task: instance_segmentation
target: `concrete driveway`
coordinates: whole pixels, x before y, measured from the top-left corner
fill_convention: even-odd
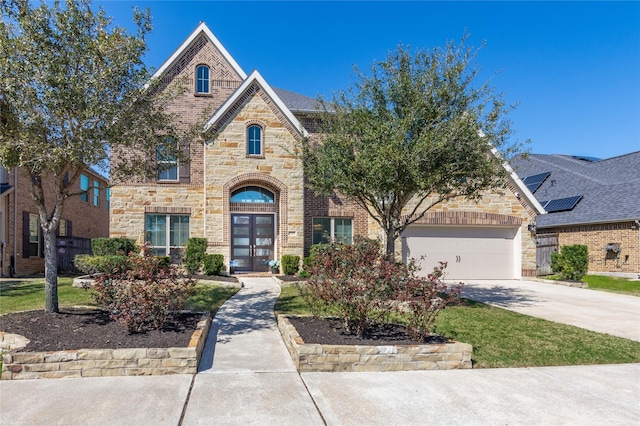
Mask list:
[[[640,341],[640,297],[619,294],[547,283],[539,281],[497,280],[472,280],[464,284],[462,295],[467,298],[528,315],[633,340]]]

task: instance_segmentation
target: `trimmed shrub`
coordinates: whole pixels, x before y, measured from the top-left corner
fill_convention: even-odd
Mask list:
[[[126,256],[132,252],[137,253],[139,249],[135,244],[135,240],[126,238],[94,238],[91,243],[94,256],[116,256],[114,255]]]
[[[143,256],[132,253],[128,256],[127,263],[130,268],[96,277],[93,288],[96,302],[110,312],[110,316],[115,320],[123,324],[130,333],[143,332],[148,329],[159,329],[166,321],[171,312],[179,311],[183,307],[186,299],[195,292],[195,281],[190,279],[182,279],[175,268],[166,267],[166,258],[147,255],[149,250],[143,250]]]
[[[285,275],[294,275],[298,272],[299,268],[300,261],[300,257],[295,255],[283,255],[281,258],[282,270]]]
[[[205,275],[220,275],[224,265],[224,256],[220,254],[205,254],[204,261],[204,271]]]
[[[188,273],[192,275],[198,273],[203,266],[207,247],[207,238],[188,238],[185,255],[186,256],[185,267]]]
[[[126,269],[128,256],[118,255],[113,255],[95,256],[84,254],[74,256],[74,266],[83,273],[91,275],[102,273],[109,274]]]
[[[574,280],[578,281],[588,272],[588,247],[585,245],[570,245],[566,246],[562,246],[559,253],[555,252],[551,254],[551,268],[554,273],[559,273],[562,279]]]

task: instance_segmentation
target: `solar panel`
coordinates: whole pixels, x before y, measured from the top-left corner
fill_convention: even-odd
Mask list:
[[[550,172],[547,172],[539,174],[525,177],[522,181],[533,194],[547,178],[550,174]]]
[[[555,212],[571,210],[576,206],[583,196],[581,195],[579,196],[569,197],[567,198],[557,199],[546,201],[542,201],[540,202],[544,208],[548,213]]]

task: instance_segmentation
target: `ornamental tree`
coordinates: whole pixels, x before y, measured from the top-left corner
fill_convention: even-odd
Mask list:
[[[319,194],[329,194],[335,191],[356,202],[379,224],[386,236],[386,254],[393,255],[396,240],[408,226],[421,218],[435,205],[457,197],[479,201],[484,191],[503,187],[507,175],[502,163],[519,149],[520,145],[510,143],[511,128],[507,115],[511,109],[488,83],[474,85],[480,69],[474,64],[478,50],[465,47],[465,36],[458,46],[450,42],[443,48],[413,52],[401,45],[383,61],[373,63],[370,74],[361,73],[356,69],[356,80],[348,90],[337,92],[329,102],[321,101],[324,106],[323,131],[317,141],[305,140],[300,150],[309,184]]]
[[[82,170],[90,166],[109,174],[112,180],[124,176],[144,176],[157,173],[156,157],[159,152],[176,157],[183,155],[174,142],[182,137],[175,117],[167,112],[167,104],[181,89],[179,85],[167,88],[150,79],[151,74],[141,59],[147,49],[145,38],[151,29],[150,12],[134,11],[135,35],[113,25],[102,9],[94,13],[90,7],[90,0],[70,0],[37,6],[26,0],[4,0],[0,5],[2,16],[0,23],[0,163],[7,168],[16,167],[30,177],[32,197],[37,208],[44,239],[46,312],[58,313],[57,282],[57,255],[55,247],[55,237],[66,198],[77,195],[72,190]],[[118,163],[109,165],[109,152],[126,151]],[[53,194],[45,194],[42,184],[47,181],[53,182]]]

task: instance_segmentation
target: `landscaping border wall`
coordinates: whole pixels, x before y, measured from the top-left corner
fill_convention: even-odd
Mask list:
[[[9,380],[51,378],[67,378],[117,376],[161,375],[176,374],[195,374],[211,324],[211,315],[207,311],[198,323],[187,347],[169,348],[133,348],[111,349],[86,349],[46,352],[19,352],[29,342],[23,336],[0,332],[0,349],[10,351],[2,355],[3,364],[0,379]]]
[[[299,372],[328,372],[361,371],[373,372],[384,371],[442,370],[459,369],[472,369],[472,345],[458,342],[440,344],[381,346],[306,344],[285,315],[278,315],[278,326],[286,346]]]

